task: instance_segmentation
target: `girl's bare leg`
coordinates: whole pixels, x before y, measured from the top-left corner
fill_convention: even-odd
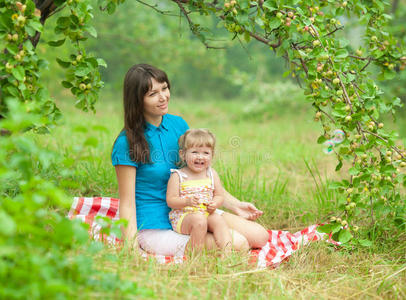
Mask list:
[[[203,248],[205,244],[205,240],[207,232],[207,217],[199,213],[193,213],[185,216],[182,222],[181,227],[181,234],[190,234],[190,239],[189,243],[192,248],[199,250]]]
[[[226,222],[221,215],[219,215],[214,213],[208,216],[208,231],[212,232],[217,245],[219,248],[227,253],[231,252],[232,246],[232,236],[229,228]]]
[[[259,248],[263,247],[266,243],[269,237],[267,230],[259,224],[245,219],[236,215],[227,212],[223,212],[222,216],[228,224],[229,228],[233,229],[244,236],[247,240],[250,248]]]

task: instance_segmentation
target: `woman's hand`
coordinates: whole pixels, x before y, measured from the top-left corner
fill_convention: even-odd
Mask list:
[[[257,209],[252,203],[239,201],[239,202],[234,203],[233,212],[237,215],[248,220],[255,220],[263,214],[263,211]]]

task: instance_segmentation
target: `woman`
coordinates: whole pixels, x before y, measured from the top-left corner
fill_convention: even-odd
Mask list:
[[[180,117],[168,114],[168,105],[170,98],[170,83],[165,72],[147,64],[138,64],[129,69],[125,77],[123,94],[124,102],[124,128],[115,141],[112,153],[112,162],[115,167],[118,183],[120,203],[119,208],[121,218],[128,220],[128,225],[123,231],[124,237],[136,247],[140,247],[149,252],[165,255],[182,255],[190,237],[173,232],[168,217],[169,210],[166,201],[166,190],[171,168],[175,168],[178,160],[178,138],[189,128],[186,122]],[[229,227],[233,229],[233,244],[235,249],[246,249],[250,247],[262,247],[268,239],[268,233],[262,226],[249,220],[254,220],[263,213],[250,203],[242,202],[225,192],[224,206],[234,212],[236,215],[218,210],[216,212],[223,215]],[[213,236],[208,233],[205,244],[207,248],[215,248]]]

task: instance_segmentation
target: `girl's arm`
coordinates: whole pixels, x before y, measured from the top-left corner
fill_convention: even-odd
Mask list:
[[[126,219],[128,223],[127,227],[122,227],[123,236],[127,242],[128,242],[136,249],[138,249],[138,244],[136,239],[137,227],[136,215],[135,196],[136,168],[132,166],[120,165],[116,165],[115,169],[118,182],[119,196],[119,210],[121,219]]]
[[[208,211],[211,212],[223,205],[224,199],[224,190],[221,183],[220,179],[217,173],[213,168],[212,170],[214,185],[214,191],[213,196],[212,203],[208,205]]]
[[[179,182],[179,175],[176,173],[172,173],[168,182],[166,198],[168,206],[174,209],[180,209],[186,206],[192,206],[198,205],[198,201],[193,201],[194,199],[189,200],[183,199],[180,196],[179,191],[180,187]]]

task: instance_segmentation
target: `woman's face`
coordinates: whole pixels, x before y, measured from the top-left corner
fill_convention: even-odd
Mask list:
[[[156,123],[158,122],[160,123],[162,116],[168,113],[168,104],[170,97],[170,91],[167,83],[165,82],[162,83],[158,82],[153,78],[151,78],[152,88],[144,95],[144,116],[147,122],[151,123],[155,125],[160,125]]]

